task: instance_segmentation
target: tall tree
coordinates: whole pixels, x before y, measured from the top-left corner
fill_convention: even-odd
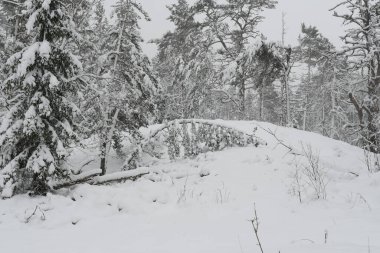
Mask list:
[[[303,98],[303,109],[302,126],[303,130],[312,130],[309,121],[312,121],[311,108],[315,103],[311,98],[314,93],[319,86],[323,86],[323,79],[324,75],[322,75],[322,79],[318,80],[313,87],[313,82],[312,78],[314,69],[320,65],[322,59],[330,52],[335,49],[328,39],[322,36],[316,27],[312,26],[307,26],[303,23],[301,29],[302,32],[299,38],[299,45],[301,56],[301,61],[306,65],[307,69],[307,73],[303,80],[302,90]],[[319,108],[319,112],[323,110],[323,108]]]
[[[150,61],[143,53],[141,47],[142,39],[139,30],[139,20],[143,18],[149,21],[149,17],[138,2],[131,0],[118,0],[114,7],[114,14],[115,22],[108,26],[104,17],[104,10],[101,6],[97,6],[95,21],[98,25],[97,30],[100,34],[104,34],[104,38],[99,38],[96,42],[96,47],[98,51],[95,55],[95,68],[92,69],[98,77],[92,86],[90,94],[93,94],[87,102],[90,110],[89,124],[95,126],[95,131],[98,135],[100,140],[100,154],[101,158],[100,167],[104,175],[107,170],[107,158],[112,145],[116,147],[120,146],[120,141],[119,137],[122,131],[127,131],[134,137],[138,139],[138,129],[142,126],[146,126],[154,117],[156,109],[154,96],[158,90],[158,83],[152,71]]]
[[[294,113],[292,110],[292,91],[290,86],[291,84],[291,75],[295,64],[299,59],[299,51],[297,47],[285,46],[283,44],[280,46],[278,46],[278,57],[280,60],[281,67],[280,71],[278,75],[280,80],[281,86],[281,104],[282,110],[280,124],[286,126],[295,126],[294,117]]]
[[[209,48],[212,43],[209,34],[203,32],[201,23],[195,21],[193,12],[186,0],[179,0],[177,4],[169,6],[170,13],[169,20],[175,24],[175,31],[166,33],[162,39],[155,41],[159,48],[159,52],[155,60],[156,71],[164,88],[165,112],[164,119],[187,118],[201,117],[201,112],[205,110],[205,101],[211,99],[210,95],[215,75],[213,60],[213,53]]]
[[[334,11],[334,16],[338,17],[343,19],[345,25],[349,26],[343,39],[346,45],[345,49],[340,54],[345,54],[349,57],[352,70],[362,70],[364,74],[363,77],[367,87],[367,94],[361,102],[357,99],[355,94],[349,93],[350,102],[355,106],[359,120],[359,126],[362,131],[363,144],[369,150],[376,153],[380,153],[380,142],[379,123],[380,109],[379,105],[380,85],[380,39],[379,35],[380,31],[380,3],[376,0],[345,0],[331,10],[335,10],[343,6],[347,9],[345,14],[340,14]]]
[[[9,197],[15,192],[21,192],[30,191],[34,194],[45,194],[49,189],[49,181],[64,178],[69,174],[68,166],[64,163],[70,152],[70,144],[77,140],[77,128],[74,119],[79,112],[77,106],[73,103],[71,98],[76,96],[81,85],[76,78],[82,67],[78,59],[70,52],[70,48],[62,42],[69,42],[76,37],[75,27],[62,2],[57,0],[28,0],[24,6],[21,18],[26,21],[26,30],[30,37],[30,43],[19,52],[10,57],[7,62],[8,75],[6,80],[2,83],[1,88],[6,96],[9,111],[2,120],[0,128],[0,185],[3,197]]]
[[[206,17],[203,24],[214,34],[215,42],[219,45],[218,50],[219,59],[221,63],[221,68],[231,70],[235,69],[235,73],[231,76],[229,84],[237,88],[238,92],[239,102],[238,109],[241,119],[245,118],[246,114],[246,97],[247,87],[250,85],[249,80],[253,77],[248,74],[248,70],[243,68],[240,60],[247,51],[251,48],[250,44],[260,42],[262,36],[257,27],[263,19],[262,12],[266,9],[274,8],[277,2],[273,0],[266,1],[260,0],[229,0],[220,4],[213,0],[206,1],[200,0],[195,5],[195,9]]]

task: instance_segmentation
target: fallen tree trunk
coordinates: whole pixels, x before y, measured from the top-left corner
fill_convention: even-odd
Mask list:
[[[52,183],[54,184],[50,187],[55,190],[59,189],[73,186],[79,184],[88,182],[88,181],[97,176],[101,174],[103,172],[99,169],[95,169],[97,170],[93,170],[81,173],[77,175],[72,175],[69,180],[64,181],[60,182]]]
[[[132,170],[113,173],[107,175],[101,176],[97,176],[91,179],[90,184],[94,185],[98,185],[115,182],[122,182],[126,180],[130,180],[134,181],[139,178],[140,178],[145,175],[149,174],[155,170],[146,167],[142,167],[137,169]]]
[[[102,171],[99,169],[86,172],[80,174],[71,176],[71,179],[66,181],[54,183],[52,189],[56,190],[73,186],[84,183],[87,183],[93,185],[99,185],[116,182],[122,182],[128,180],[134,181],[141,177],[157,171],[147,167],[144,167],[133,170],[113,173],[107,175],[101,176]]]

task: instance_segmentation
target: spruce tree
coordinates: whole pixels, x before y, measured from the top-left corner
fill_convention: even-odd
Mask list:
[[[0,187],[3,197],[9,197],[16,193],[21,193],[29,191],[33,194],[45,194],[49,189],[49,181],[65,178],[68,174],[68,168],[64,163],[70,152],[70,144],[77,140],[77,128],[74,120],[79,111],[72,100],[81,88],[75,77],[81,69],[81,63],[70,51],[68,45],[71,40],[77,37],[74,25],[61,1],[57,0],[29,0],[25,3],[22,17],[26,22],[26,30],[30,38],[30,44],[9,58],[7,62],[8,75],[1,88],[7,99],[9,110],[3,119],[0,128]]]

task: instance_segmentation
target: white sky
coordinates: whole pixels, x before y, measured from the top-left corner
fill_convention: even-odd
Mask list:
[[[275,10],[269,10],[265,12],[265,21],[260,25],[260,29],[265,36],[270,40],[277,41],[281,41],[281,24],[282,12],[286,12],[286,25],[287,31],[286,40],[286,44],[293,44],[297,43],[297,39],[300,32],[301,23],[304,22],[308,25],[314,25],[320,30],[322,34],[328,38],[339,48],[342,44],[339,36],[343,35],[344,30],[341,20],[332,16],[332,13],[328,11],[342,0],[278,0],[279,4]],[[159,38],[166,32],[174,28],[167,19],[169,12],[165,6],[178,2],[175,0],[140,0],[144,8],[149,14],[152,20],[151,22],[142,22],[141,25],[143,38],[147,42],[152,39]],[[156,47],[151,44],[145,43],[143,47],[144,51],[149,57],[153,57],[156,53]],[[104,0],[108,10],[116,0]]]

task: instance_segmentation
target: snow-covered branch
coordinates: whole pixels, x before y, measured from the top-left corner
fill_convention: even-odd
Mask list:
[[[14,1],[8,0],[2,0],[3,3],[7,3],[12,4],[18,6],[22,6],[22,4]]]

